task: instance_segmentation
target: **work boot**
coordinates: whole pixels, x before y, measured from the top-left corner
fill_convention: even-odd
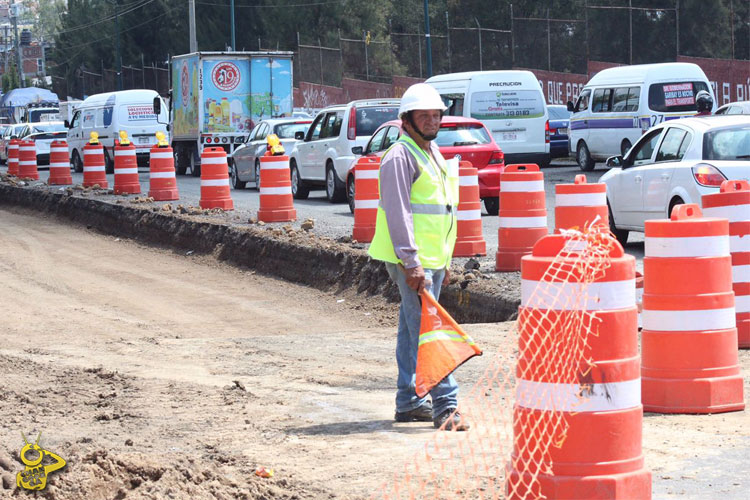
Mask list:
[[[418,407],[408,411],[402,412],[396,411],[395,416],[396,422],[409,422],[420,421],[427,422],[432,420],[432,404],[428,401]]]
[[[470,426],[462,417],[460,413],[454,408],[449,408],[433,419],[433,423],[434,427],[442,430],[453,431],[451,430],[460,431],[465,431],[469,430]]]

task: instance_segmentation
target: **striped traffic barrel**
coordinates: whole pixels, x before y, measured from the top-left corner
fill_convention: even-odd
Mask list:
[[[291,186],[289,157],[285,155],[265,155],[260,158],[260,206],[258,212],[258,220],[265,222],[279,222],[296,220],[296,211],[294,207]]]
[[[69,185],[73,183],[72,179],[70,163],[68,153],[68,143],[64,140],[55,140],[50,145],[49,176],[48,184],[53,185]]]
[[[582,231],[595,222],[606,227],[609,225],[606,192],[606,184],[602,183],[589,184],[585,175],[581,174],[575,176],[574,184],[555,184],[555,233],[563,229],[576,229]]]
[[[117,142],[115,146],[114,157],[114,186],[113,190],[114,194],[136,194],[141,193],[141,189],[139,181],[137,159],[135,146],[130,142],[124,144]]]
[[[19,144],[18,177],[29,179],[38,180],[39,176],[37,167],[36,148],[36,144],[32,141],[22,140]]]
[[[457,237],[453,253],[454,257],[486,256],[486,243],[483,236],[481,214],[481,201],[479,195],[478,171],[470,162],[462,161],[459,165],[459,201],[457,209]]]
[[[105,162],[102,144],[96,143],[96,144],[88,143],[84,146],[83,175],[84,173],[83,187],[92,187],[97,184],[104,189],[108,189],[108,183],[105,170]]]
[[[379,199],[379,177],[380,157],[362,157],[357,162],[354,169],[355,182],[354,199],[354,222],[352,234],[352,239],[362,243],[370,243],[374,237]]]
[[[704,217],[697,204],[676,205],[669,219],[647,220],[645,224],[644,288],[642,322],[642,357],[643,404],[646,411],[661,413],[715,413],[744,409],[743,383],[738,362],[737,340],[728,219]]]
[[[17,139],[11,139],[9,143],[7,148],[8,158],[7,162],[8,166],[8,174],[11,175],[17,176],[19,167],[18,163],[19,159],[19,150],[18,150],[20,141]]]
[[[156,144],[150,149],[149,172],[149,187],[148,196],[153,197],[155,201],[165,201],[178,200],[179,196],[174,165],[174,157],[172,148],[167,145],[162,145]]]
[[[204,149],[201,155],[201,193],[199,203],[200,207],[204,209],[219,208],[226,210],[233,210],[233,201],[230,194],[228,166],[226,153],[224,149],[220,147],[210,147]]]

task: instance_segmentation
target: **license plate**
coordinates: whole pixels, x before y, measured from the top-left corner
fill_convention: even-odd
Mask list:
[[[558,135],[568,135],[568,128],[558,128]]]
[[[515,133],[508,133],[504,132],[502,135],[502,140],[505,141],[516,141],[517,139],[517,134]]]
[[[150,142],[150,137],[139,137],[138,140],[140,144],[149,144]]]

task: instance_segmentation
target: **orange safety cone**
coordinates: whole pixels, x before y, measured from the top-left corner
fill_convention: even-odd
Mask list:
[[[19,159],[18,166],[19,164],[18,177],[24,179],[22,178],[37,180],[39,179],[36,156],[36,144],[32,141],[26,141],[22,140],[19,145]]]
[[[457,210],[457,238],[454,248],[453,257],[463,257],[486,256],[486,243],[483,237],[481,214],[481,202],[479,195],[478,170],[472,167],[470,162],[462,161],[459,165],[459,202]]]
[[[352,239],[362,243],[370,243],[374,237],[377,215],[377,210],[379,202],[379,174],[380,158],[361,157],[355,166],[354,221]]]
[[[68,145],[66,141],[62,140],[55,140],[50,145],[49,176],[48,185],[69,185],[73,183],[72,178],[69,158],[68,153]]]
[[[471,358],[478,355],[482,355],[482,351],[476,346],[474,342],[443,308],[427,290],[421,292],[422,309],[416,369],[416,395],[421,398],[425,396],[446,377]]]
[[[677,205],[669,218],[645,221],[645,238],[642,355],[642,386],[644,411],[660,413],[717,413],[744,409],[743,383],[738,362],[737,335],[727,219],[705,218],[697,204]]]
[[[18,149],[20,141],[17,139],[11,139],[8,145],[8,158],[7,162],[8,166],[8,174],[10,175],[17,176],[19,168],[18,161],[19,163],[19,153]]]
[[[582,230],[595,221],[599,224],[608,227],[609,221],[606,194],[606,184],[602,183],[588,184],[585,174],[576,175],[574,184],[555,184],[555,232],[560,232],[561,229],[575,229]]]
[[[114,161],[114,186],[113,190],[114,194],[137,194],[141,193],[141,189],[139,181],[137,160],[136,153],[136,148],[128,138],[126,132],[120,131],[120,140],[115,144]]]
[[[702,197],[703,212],[705,216],[727,218],[729,222],[729,237],[732,266],[732,278],[735,297],[736,323],[738,334],[738,347],[743,348],[750,348],[750,182],[743,180],[727,180],[722,183],[719,193],[707,194]]]
[[[97,184],[103,189],[108,189],[108,183],[105,170],[105,161],[103,152],[103,148],[98,139],[98,133],[91,132],[89,143],[84,146],[84,157],[83,166],[84,174],[83,187],[92,187]]]
[[[539,498],[579,500],[645,500],[651,498],[651,473],[645,469],[642,448],[642,427],[643,413],[641,402],[635,294],[635,258],[625,253],[619,243],[612,241],[609,250],[609,265],[588,284],[582,277],[581,258],[565,243],[579,243],[563,235],[557,234],[544,237],[535,244],[532,254],[522,258],[521,305],[519,309],[519,349],[517,369],[516,396],[513,418],[514,445],[506,486],[508,499]],[[582,366],[565,369],[550,369],[554,363],[571,357],[571,338],[586,328],[592,328],[595,322],[599,333],[587,335]],[[578,270],[566,274],[548,271],[567,267]],[[568,428],[564,435],[549,435],[556,428]],[[554,439],[546,454],[539,446]],[[585,300],[579,300],[582,286],[586,286]],[[542,341],[539,331],[546,327]]]
[[[496,258],[496,271],[517,271],[521,269],[521,257],[530,253],[534,245],[539,239],[548,234],[547,219],[543,174],[535,164],[518,164],[506,166],[500,177],[499,214],[498,247]]]
[[[199,203],[200,207],[204,209],[219,208],[226,210],[233,210],[233,201],[230,194],[228,168],[226,152],[220,147],[212,147],[204,149],[201,155],[201,195]]]
[[[150,149],[150,163],[149,186],[148,196],[153,197],[155,201],[164,201],[179,200],[179,195],[175,172],[173,150],[168,144],[165,135],[161,132],[157,132],[157,138],[158,142]]]
[[[296,220],[296,211],[293,204],[290,175],[289,157],[285,155],[273,155],[267,154],[260,158],[260,206],[258,212],[258,220],[265,222],[279,222]]]

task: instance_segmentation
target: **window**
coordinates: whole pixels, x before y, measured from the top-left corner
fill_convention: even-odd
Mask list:
[[[582,92],[579,97],[575,108],[575,112],[586,111],[589,107],[589,102],[591,91],[588,89]]]
[[[727,128],[706,132],[703,137],[703,160],[742,160],[747,161],[750,157],[750,126],[744,125],[740,125],[732,128]]]
[[[391,107],[373,107],[357,108],[356,115],[356,136],[371,136],[379,126],[388,121],[398,119],[398,105]]]
[[[491,140],[489,135],[483,126],[467,125],[463,125],[442,126],[439,130],[435,142],[440,147],[465,146],[473,145],[488,144]]]
[[[369,154],[374,153],[382,149],[382,144],[386,134],[388,127],[383,127],[374,135],[367,146],[365,154]]]
[[[592,112],[607,112],[611,111],[610,100],[612,92],[612,89],[598,89],[594,91],[592,106]]]
[[[463,116],[463,110],[464,106],[465,94],[445,94],[441,96],[445,105],[448,109],[446,110],[445,115],[452,116]]]
[[[676,127],[672,127],[667,130],[656,157],[656,162],[669,161],[677,161],[681,159],[684,152],[682,145],[688,135],[687,131]],[[680,154],[682,148],[682,155]]]
[[[323,121],[323,125],[319,137],[321,139],[330,137],[334,137],[333,132],[336,119],[336,112],[331,112],[333,113],[328,113]]]
[[[662,133],[664,129],[658,129],[649,133],[640,141],[635,145],[629,156],[632,160],[634,165],[642,165],[650,162],[655,148]]]
[[[77,128],[80,124],[80,112],[76,112],[73,117],[72,120],[71,124],[71,128]]]
[[[392,145],[397,141],[400,136],[401,132],[400,127],[395,126],[391,126],[388,130],[384,141],[381,149],[386,149]]]
[[[327,116],[324,114],[320,114],[313,123],[308,133],[307,141],[315,140],[319,139],[324,119]]]
[[[741,115],[742,113],[742,108],[738,106],[731,106],[727,112],[726,114],[731,115]]]
[[[253,140],[264,140],[268,133],[269,127],[267,123],[263,122],[256,127],[256,132]]]
[[[629,89],[627,87],[615,88],[614,90],[612,108],[613,111],[618,112],[623,112],[627,110],[628,93]]]
[[[281,139],[294,139],[296,132],[306,132],[311,122],[296,122],[294,123],[287,123],[276,125],[274,129],[274,133]]]
[[[343,120],[343,111],[340,111],[335,114],[335,119],[330,130],[329,137],[338,137],[340,133]]]
[[[662,83],[650,85],[648,98],[649,108],[655,111],[666,112],[673,112],[696,111],[695,95],[702,90],[710,91],[705,82],[677,82],[675,83]]]
[[[548,112],[550,120],[568,120],[570,117],[570,113],[565,107],[559,106],[548,106]]]

